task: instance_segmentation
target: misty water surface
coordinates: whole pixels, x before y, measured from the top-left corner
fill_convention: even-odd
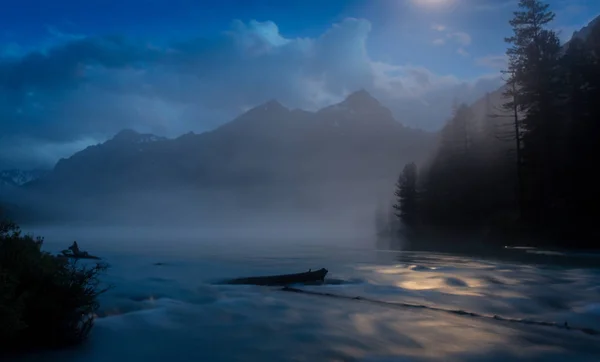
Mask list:
[[[45,249],[57,251],[69,244],[75,236],[82,248],[105,259],[112,266],[104,279],[114,287],[103,296],[96,326],[88,343],[76,349],[26,357],[33,361],[426,361],[502,361],[506,360],[579,361],[598,361],[600,357],[600,337],[578,331],[441,312],[425,308],[418,309],[378,304],[363,300],[341,299],[285,292],[276,287],[234,286],[221,285],[217,282],[228,277],[296,272],[325,267],[330,270],[326,286],[299,286],[306,290],[392,302],[411,303],[488,315],[565,323],[570,326],[600,329],[600,270],[593,267],[600,259],[594,254],[575,255],[534,249],[500,250],[497,258],[479,258],[447,254],[375,250],[367,239],[333,238],[326,239],[283,237],[246,238],[136,230],[125,233],[123,229],[96,235],[89,230],[69,231],[70,240],[58,229],[40,230],[46,237]]]

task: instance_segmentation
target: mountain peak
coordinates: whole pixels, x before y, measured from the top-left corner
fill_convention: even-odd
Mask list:
[[[123,129],[112,138],[112,141],[127,143],[141,143],[152,142],[162,140],[166,139],[163,137],[156,136],[152,134],[142,134],[134,130],[130,129]]]
[[[237,118],[253,118],[258,117],[262,118],[267,117],[278,117],[283,114],[287,114],[290,110],[284,106],[278,101],[273,99],[248,110]]]
[[[578,39],[585,40],[589,37],[592,32],[592,31],[596,26],[600,26],[600,15],[595,18],[586,25],[586,26],[579,30],[574,32],[571,39]]]
[[[381,103],[366,90],[364,88],[352,93],[346,97],[346,98],[339,106],[350,109],[356,111],[362,111],[369,110],[378,109],[382,107]]]
[[[380,102],[371,95],[368,91],[363,88],[350,94],[346,98],[341,104],[353,109],[360,109],[376,107],[381,107]]]
[[[258,110],[269,111],[280,111],[285,110],[283,111],[288,111],[288,109],[275,99],[272,99],[254,108]]]
[[[359,113],[361,114],[377,112],[381,111],[381,109],[385,109],[377,99],[372,96],[369,92],[364,89],[361,89],[348,95],[343,102],[321,109],[319,112],[335,112],[344,111],[352,113]]]
[[[325,122],[333,125],[338,128],[342,123],[346,124],[363,125],[368,124],[373,129],[378,129],[379,126],[384,127],[396,127],[400,125],[395,119],[391,111],[383,105],[367,91],[363,88],[347,96],[345,100],[340,103],[329,106],[322,109],[316,113],[326,118]]]
[[[346,98],[346,99],[361,98],[371,98],[375,99],[372,96],[366,89],[362,88],[349,94]]]
[[[133,140],[137,139],[140,135],[139,133],[132,129],[123,129],[114,136],[113,139],[114,140],[126,141]]]

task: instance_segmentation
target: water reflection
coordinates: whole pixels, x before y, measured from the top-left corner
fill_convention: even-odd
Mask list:
[[[475,258],[464,255],[411,252],[383,253],[365,249],[321,248],[318,254],[313,248],[271,249],[267,257],[259,248],[239,250],[232,257],[226,245],[221,248],[212,247],[207,255],[202,255],[199,248],[185,257],[105,255],[112,266],[107,281],[116,286],[102,298],[102,308],[90,343],[81,349],[33,357],[31,361],[45,360],[94,362],[99,361],[276,361],[443,361],[555,360],[599,361],[600,338],[576,331],[455,314],[424,308],[402,308],[352,298],[358,296],[378,301],[411,303],[489,315],[561,322],[568,321],[569,325],[596,328],[600,323],[600,275],[598,269],[546,264],[527,264],[517,259]],[[330,269],[331,282],[321,286],[301,286],[303,290],[342,295],[350,298],[332,298],[283,292],[277,288],[214,285],[213,280],[246,275],[302,270],[317,265]],[[168,267],[154,266],[159,257]]]

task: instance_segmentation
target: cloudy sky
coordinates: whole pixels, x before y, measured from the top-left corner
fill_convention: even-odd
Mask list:
[[[504,65],[504,37],[510,34],[508,22],[517,0],[222,0],[214,1],[190,0],[3,0],[0,15],[0,169],[13,168],[51,167],[57,160],[85,147],[106,140],[124,127],[171,137],[190,131],[200,132],[214,128],[251,107],[274,98],[289,107],[313,110],[341,100],[350,92],[364,87],[393,110],[399,121],[409,126],[430,130],[438,129],[448,116],[453,101],[471,102],[500,85],[499,71]],[[553,26],[564,40],[600,13],[600,0],[550,0],[551,5],[557,16]]]

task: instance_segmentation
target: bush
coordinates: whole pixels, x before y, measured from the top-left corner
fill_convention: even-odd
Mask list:
[[[17,352],[45,348],[55,348],[78,344],[85,340],[91,330],[98,307],[97,297],[106,290],[100,289],[99,275],[106,269],[107,265],[98,263],[93,266],[80,265],[76,259],[68,259],[55,256],[41,250],[43,239],[22,234],[20,228],[12,222],[0,221],[0,353]]]

